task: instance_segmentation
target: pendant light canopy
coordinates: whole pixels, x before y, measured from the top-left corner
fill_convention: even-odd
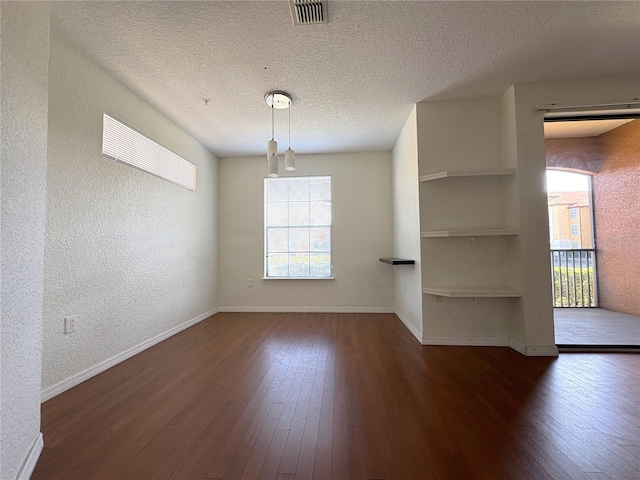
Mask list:
[[[268,174],[271,177],[279,177],[278,166],[277,143],[274,139],[274,109],[289,109],[292,104],[291,96],[285,92],[279,91],[274,91],[266,94],[264,98],[267,105],[271,108],[272,118],[272,138],[268,142],[267,148]],[[285,170],[290,171],[295,170],[295,153],[290,147],[291,116],[289,111],[289,147],[285,152]]]

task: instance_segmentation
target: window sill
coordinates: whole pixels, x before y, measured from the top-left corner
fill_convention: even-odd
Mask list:
[[[335,277],[331,276],[332,277],[264,277],[261,279],[266,280],[335,280]]]

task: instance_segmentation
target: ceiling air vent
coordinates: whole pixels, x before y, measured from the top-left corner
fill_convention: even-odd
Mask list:
[[[290,4],[294,26],[298,26],[327,23],[327,0],[290,0]]]

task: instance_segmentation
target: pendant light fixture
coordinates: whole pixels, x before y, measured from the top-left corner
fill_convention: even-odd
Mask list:
[[[292,103],[291,95],[281,91],[273,91],[265,95],[265,101],[272,111],[272,138],[268,142],[267,150],[268,170],[269,177],[279,177],[278,167],[277,144],[274,138],[274,109],[289,109]],[[290,130],[291,126],[290,117],[290,110],[289,113],[289,147],[285,152],[285,170],[295,170],[295,153],[290,147]]]
[[[268,141],[267,155],[268,163],[268,173],[269,177],[279,177],[278,168],[277,143],[274,139],[274,107],[273,102],[271,106],[272,120],[272,139]]]
[[[291,130],[291,110],[289,107],[289,131],[288,144],[288,148],[285,152],[285,170],[290,171],[295,171],[295,152],[291,148],[290,144]]]

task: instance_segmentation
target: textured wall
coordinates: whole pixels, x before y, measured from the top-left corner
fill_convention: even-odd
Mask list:
[[[640,265],[640,191],[637,186],[640,179],[640,120],[636,119],[604,134],[599,137],[604,158],[604,163],[600,172],[593,178],[599,294],[600,307],[615,311],[640,316],[640,276],[638,272]]]
[[[47,132],[47,78],[49,43],[49,4],[30,2],[2,2],[1,73],[1,233],[1,359],[0,418],[1,426],[0,449],[0,479],[14,479],[18,473],[40,431],[40,400],[42,333],[43,264],[45,233],[45,211]]]
[[[62,41],[52,35],[51,53],[49,127],[49,154],[45,265],[43,387],[49,387],[216,307],[216,249],[216,178],[217,160],[209,151],[98,67]],[[101,156],[102,118],[104,110],[197,165],[198,185],[195,193]],[[76,314],[81,316],[75,333],[63,336],[63,317]]]
[[[264,269],[264,248],[263,237],[264,213],[263,182],[267,166],[265,157],[224,158],[220,160],[219,183],[219,229],[220,235],[219,280],[220,307],[247,308],[305,308],[335,310],[340,309],[393,309],[393,271],[389,266],[378,262],[378,258],[392,255],[391,159],[389,153],[361,153],[351,154],[299,155],[296,159],[296,175],[332,174],[332,195],[333,221],[332,258],[335,280],[262,280]],[[254,279],[254,287],[248,287],[248,279]]]
[[[555,168],[569,170],[592,172],[599,172],[603,161],[600,143],[598,137],[582,137],[580,138],[553,138],[545,139],[546,163],[547,168]]]
[[[392,151],[393,217],[394,256],[403,258],[414,259],[417,263],[413,266],[404,266],[392,267],[394,271],[395,299],[395,313],[414,328],[414,332],[421,340],[423,327],[422,322],[422,301],[421,278],[420,245],[420,217],[418,171],[418,154],[416,110],[414,106]]]

